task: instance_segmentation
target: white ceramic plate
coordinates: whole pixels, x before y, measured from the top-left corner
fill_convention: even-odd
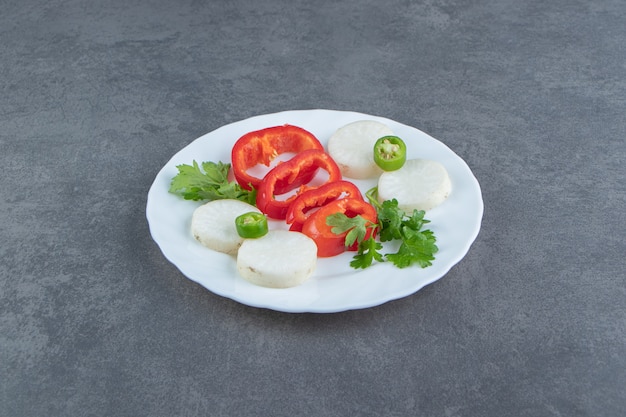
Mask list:
[[[417,129],[380,117],[352,112],[324,110],[300,110],[257,116],[224,126],[195,140],[172,157],[158,174],[148,193],[147,206],[147,218],[152,236],[166,257],[187,277],[213,292],[247,305],[287,312],[307,312],[326,313],[371,307],[412,294],[443,276],[465,256],[479,231],[483,213],[483,203],[479,184],[466,163],[444,144]],[[335,130],[351,122],[360,120],[375,120],[386,124],[407,143],[408,157],[432,159],[444,164],[450,176],[453,188],[448,200],[425,215],[432,222],[426,226],[435,232],[439,249],[432,266],[423,269],[418,267],[399,269],[388,263],[377,264],[365,270],[354,270],[348,265],[354,253],[350,252],[331,258],[319,258],[315,274],[301,286],[287,289],[272,289],[256,286],[242,279],[237,273],[235,257],[212,251],[202,246],[190,235],[190,221],[193,210],[203,203],[187,201],[168,192],[171,179],[177,174],[177,165],[204,161],[229,162],[231,147],[239,137],[250,131],[283,124],[297,125],[313,133],[324,145]],[[376,180],[355,182],[363,192],[376,185]],[[271,227],[283,227],[281,222],[272,222]]]

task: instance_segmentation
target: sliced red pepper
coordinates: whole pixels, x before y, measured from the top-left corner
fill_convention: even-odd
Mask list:
[[[286,215],[286,223],[291,225],[289,230],[294,231],[301,231],[305,220],[313,213],[311,210],[321,207],[332,201],[342,198],[354,198],[363,200],[363,196],[357,186],[348,181],[341,180],[327,183],[317,188],[306,191],[298,195],[289,206]]]
[[[317,246],[318,250],[318,257],[328,257],[335,256],[342,253],[347,250],[353,251],[358,249],[358,242],[349,247],[344,246],[347,232],[340,234],[335,234],[326,222],[327,217],[336,213],[342,213],[351,218],[355,217],[359,215],[374,224],[377,222],[377,213],[374,207],[361,199],[345,198],[330,202],[322,207],[305,220],[301,232],[313,239]],[[374,234],[374,229],[368,228],[365,237],[366,240]]]
[[[329,155],[322,150],[310,149],[298,153],[290,159],[277,165],[269,171],[258,185],[256,201],[256,207],[269,217],[276,219],[285,219],[288,208],[297,195],[310,189],[317,188],[326,183],[341,180],[341,173],[339,167]],[[319,170],[323,168],[328,174],[325,182],[318,184],[311,182],[303,182],[303,173]],[[275,197],[296,190],[298,191],[284,200],[280,200]]]
[[[323,145],[312,133],[300,127],[291,125],[282,125],[249,132],[238,139],[232,148],[231,159],[234,177],[241,187],[246,189],[257,188],[262,179],[249,174],[248,170],[256,165],[261,164],[269,167],[271,162],[280,154],[291,153],[298,153],[310,149],[316,149],[323,150]],[[315,174],[315,169],[313,172],[302,170],[300,174],[302,183],[308,182]],[[278,188],[282,187],[279,183]]]

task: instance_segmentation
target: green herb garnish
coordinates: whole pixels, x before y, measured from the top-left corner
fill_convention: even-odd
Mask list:
[[[237,199],[254,205],[256,198],[256,192],[247,190],[241,187],[237,182],[228,180],[228,174],[231,164],[219,162],[203,162],[201,167],[194,159],[193,165],[182,164],[177,166],[178,174],[172,179],[169,192],[180,196],[187,200],[200,201],[210,201],[222,199]]]
[[[377,190],[375,186],[365,194],[368,200],[377,210],[378,224],[373,226],[359,215],[349,219],[346,215],[328,216],[328,224],[334,226],[333,232],[339,234],[349,230],[346,239],[346,246],[352,245],[355,241],[359,243],[358,250],[350,264],[355,269],[370,267],[374,262],[392,262],[397,268],[405,268],[415,264],[423,268],[431,266],[434,259],[434,255],[438,250],[434,233],[430,229],[423,230],[423,226],[431,221],[424,218],[425,212],[421,210],[415,210],[409,215],[397,206],[399,202],[395,199],[379,202],[377,198]],[[381,254],[383,247],[381,242],[400,240],[400,245],[398,251],[394,253]],[[373,237],[364,240],[366,227],[376,227],[378,231],[378,241]]]

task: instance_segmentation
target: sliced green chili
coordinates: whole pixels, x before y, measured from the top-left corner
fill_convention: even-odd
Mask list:
[[[268,233],[268,222],[266,216],[261,213],[255,212],[249,212],[236,217],[235,221],[236,229],[239,235],[244,238],[258,238],[263,236]]]
[[[384,136],[377,140],[374,146],[374,160],[379,167],[385,171],[393,171],[402,167],[406,161],[406,145],[403,140],[396,136]]]

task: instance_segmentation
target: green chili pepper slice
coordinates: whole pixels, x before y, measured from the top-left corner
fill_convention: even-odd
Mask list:
[[[236,217],[235,222],[236,229],[240,237],[245,238],[258,238],[268,234],[268,222],[266,216],[261,213],[255,212],[248,212]]]
[[[374,161],[379,167],[385,171],[393,171],[402,167],[406,161],[406,145],[403,140],[396,136],[384,136],[377,140],[374,146]]]

